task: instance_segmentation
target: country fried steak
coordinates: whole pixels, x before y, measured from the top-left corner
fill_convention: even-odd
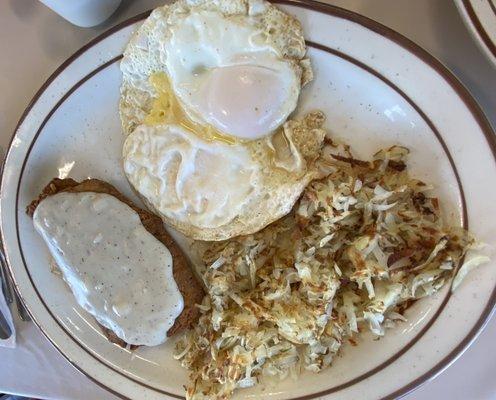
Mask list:
[[[167,232],[161,219],[148,211],[138,207],[109,183],[96,179],[89,179],[79,182],[69,178],[65,179],[54,178],[42,191],[39,196],[28,205],[26,209],[27,214],[32,217],[35,210],[39,203],[47,197],[62,192],[69,192],[76,193],[85,192],[104,193],[112,195],[129,206],[137,212],[144,227],[168,248],[173,258],[173,275],[184,300],[184,309],[166,335],[171,336],[187,329],[199,319],[199,309],[194,305],[201,303],[204,295],[203,287],[195,276],[183,252]],[[112,342],[124,347],[128,344],[119,338],[109,329],[102,327],[108,338]]]

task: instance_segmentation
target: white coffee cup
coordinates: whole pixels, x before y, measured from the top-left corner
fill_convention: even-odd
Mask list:
[[[73,24],[82,27],[90,27],[98,25],[107,19],[117,9],[121,2],[121,0],[46,0],[39,0],[44,4],[58,14]]]

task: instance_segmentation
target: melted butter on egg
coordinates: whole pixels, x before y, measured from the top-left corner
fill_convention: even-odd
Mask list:
[[[239,138],[224,134],[219,131],[211,125],[202,125],[192,120],[187,116],[175,95],[168,77],[165,72],[155,72],[149,76],[149,82],[157,94],[152,103],[152,108],[144,120],[144,124],[150,126],[155,126],[165,124],[182,126],[182,128],[207,142],[219,142],[230,145],[246,145],[253,152],[253,147],[257,148],[261,145],[267,152],[268,161],[272,167],[279,168],[290,172],[301,171],[302,163],[301,156],[286,135],[282,127],[278,128],[273,134],[260,140],[251,141],[252,147],[249,140]]]
[[[222,133],[210,125],[202,125],[193,121],[187,116],[175,95],[169,80],[165,72],[157,72],[150,75],[149,81],[157,94],[152,103],[152,107],[149,113],[144,120],[145,125],[152,126],[164,124],[175,124],[180,126],[187,131],[208,142],[221,142],[229,145],[248,144],[246,140],[227,135]],[[274,167],[283,169],[289,171],[294,171],[301,168],[301,161],[292,147],[281,126],[271,135],[263,139],[260,143],[265,143],[268,157],[270,164]]]
[[[166,73],[162,72],[157,72],[150,75],[149,82],[157,93],[157,97],[153,100],[151,109],[144,121],[145,124],[151,126],[163,124],[176,124],[180,126],[204,140],[210,142],[217,141],[232,145],[243,142],[239,139],[222,133],[210,125],[203,126],[191,120],[185,113],[175,95]]]

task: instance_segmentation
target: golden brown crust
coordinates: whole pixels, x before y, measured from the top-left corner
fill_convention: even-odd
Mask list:
[[[168,248],[172,255],[173,261],[173,275],[184,300],[184,307],[183,311],[177,319],[166,335],[171,336],[185,330],[198,320],[199,316],[199,310],[194,304],[200,304],[203,298],[204,294],[203,288],[196,278],[185,256],[182,251],[165,229],[163,222],[159,217],[145,210],[138,207],[118,191],[115,187],[108,183],[97,179],[89,179],[79,182],[69,178],[65,179],[54,178],[42,191],[39,196],[28,205],[26,209],[27,214],[32,217],[36,208],[41,201],[47,197],[60,192],[69,192],[76,193],[87,192],[104,193],[112,195],[132,208],[139,216],[144,227]],[[107,329],[103,329],[110,341],[125,347],[126,343],[121,340],[112,332]]]
[[[116,344],[121,347],[124,348],[129,348],[130,350],[134,350],[139,347],[141,346],[137,345],[130,345],[120,338],[111,330],[99,324],[101,329],[107,338],[110,342]]]

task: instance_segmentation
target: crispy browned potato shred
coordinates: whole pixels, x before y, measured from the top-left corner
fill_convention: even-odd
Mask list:
[[[229,397],[235,389],[252,386],[262,379],[295,375],[302,369],[317,372],[329,366],[344,342],[356,343],[354,337],[361,331],[370,330],[374,336],[383,336],[386,328],[403,319],[403,311],[419,298],[433,294],[451,279],[465,254],[475,243],[471,235],[460,227],[446,226],[442,220],[438,199],[431,195],[431,187],[409,175],[406,162],[408,149],[397,146],[378,152],[372,161],[356,160],[346,146],[342,148],[328,140],[321,167],[327,177],[310,183],[291,214],[255,234],[220,242],[198,243],[205,266],[202,275],[208,289],[199,323],[178,345],[177,357],[191,372],[191,383],[187,390],[187,399],[223,399]]]

